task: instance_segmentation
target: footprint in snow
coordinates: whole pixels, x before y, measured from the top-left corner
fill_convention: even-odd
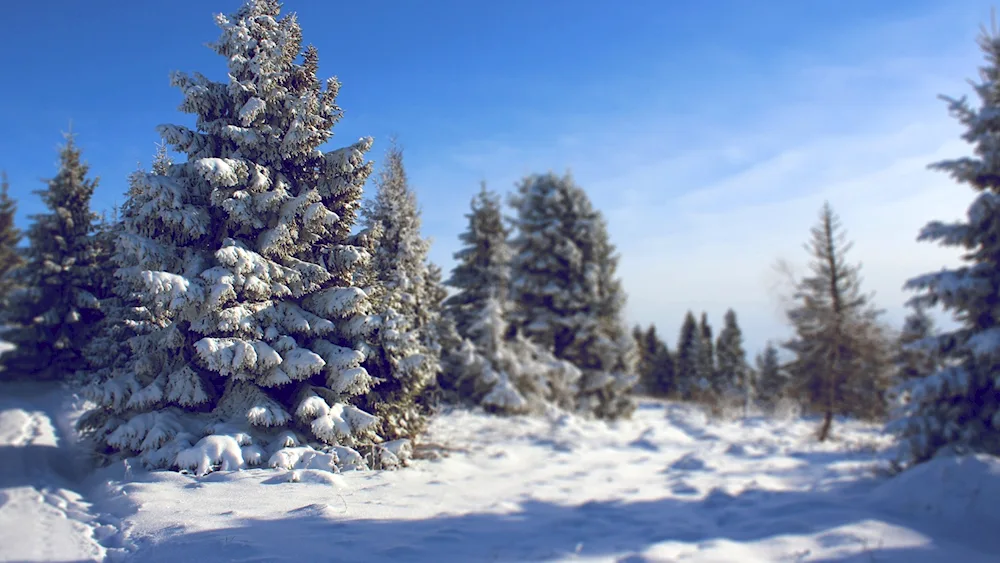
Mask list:
[[[699,493],[698,489],[691,485],[683,481],[678,481],[680,482],[674,484],[671,488],[671,492],[676,495],[686,496],[695,495]]]
[[[638,438],[628,443],[628,447],[637,448],[649,451],[656,452],[660,451],[660,447],[652,441],[654,433],[653,428],[648,428],[642,432]]]
[[[669,469],[673,470],[688,471],[704,470],[707,466],[705,462],[695,453],[688,453],[671,463]]]

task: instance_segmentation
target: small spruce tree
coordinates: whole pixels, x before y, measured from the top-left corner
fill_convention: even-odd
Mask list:
[[[21,231],[15,227],[16,202],[9,196],[9,182],[5,172],[0,174],[0,310],[5,309],[8,303],[7,299],[14,284],[12,273],[22,265],[24,261],[18,248],[22,235]]]
[[[46,189],[36,191],[50,212],[32,217],[33,223],[27,232],[29,243],[26,262],[18,273],[18,290],[11,295],[10,306],[4,313],[4,323],[13,327],[3,337],[17,347],[2,357],[9,376],[48,380],[63,379],[76,373],[82,366],[83,350],[92,337],[101,318],[102,276],[100,269],[100,249],[94,236],[96,215],[89,207],[98,180],[88,178],[89,166],[81,160],[81,152],[71,135],[67,135],[67,142],[60,152],[60,162],[58,174],[47,182]]]
[[[707,313],[703,312],[700,319],[698,330],[700,338],[699,349],[697,392],[700,401],[714,403],[717,399],[712,386],[716,378],[716,357],[713,338],[713,331],[708,321]]]
[[[511,303],[506,297],[509,284],[511,252],[507,242],[507,231],[502,219],[500,197],[483,187],[472,201],[467,230],[459,236],[465,246],[455,254],[457,264],[448,283],[458,290],[447,301],[446,318],[454,318],[463,341],[459,350],[460,360],[445,380],[459,400],[483,406],[493,412],[504,413],[537,412],[549,404],[571,409],[575,397],[575,385],[580,376],[579,370],[567,362],[558,360],[539,346],[529,341],[511,329],[507,320]]]
[[[778,348],[772,343],[768,342],[763,351],[757,355],[755,363],[756,367],[756,379],[754,389],[754,395],[757,405],[767,411],[772,411],[781,399],[785,398],[789,383],[788,376],[780,364]]]
[[[655,326],[651,324],[644,333],[640,331],[639,349],[642,360],[640,374],[646,390],[649,395],[660,397],[667,397],[674,388],[674,361],[668,347],[659,337],[656,332]]]
[[[938,371],[942,366],[936,350],[926,346],[928,339],[932,339],[938,334],[934,322],[923,305],[916,303],[911,305],[912,310],[906,317],[901,331],[898,337],[898,348],[896,357],[897,377],[900,382],[904,382],[927,377]]]
[[[724,327],[720,333],[716,345],[717,368],[716,376],[713,382],[713,389],[717,396],[729,399],[738,398],[742,400],[746,400],[746,392],[749,386],[746,380],[748,376],[749,368],[743,343],[743,335],[737,321],[736,313],[730,308],[726,313],[724,319]]]
[[[676,363],[675,375],[677,382],[677,396],[683,400],[691,400],[697,393],[702,364],[701,340],[698,324],[693,312],[688,310],[681,328],[675,359]]]
[[[374,348],[365,365],[378,382],[366,397],[365,407],[379,415],[379,435],[392,439],[417,437],[425,427],[436,377],[440,369],[440,358],[435,335],[438,307],[436,290],[430,286],[427,256],[430,245],[421,235],[421,219],[415,193],[411,187],[404,166],[402,149],[393,141],[387,152],[384,164],[376,182],[376,195],[364,214],[365,227],[379,232],[371,263],[371,283],[368,294],[380,322],[373,342]]]

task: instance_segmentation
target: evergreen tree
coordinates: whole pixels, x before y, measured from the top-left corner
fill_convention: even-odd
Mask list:
[[[713,383],[716,378],[716,360],[712,329],[708,321],[707,313],[703,312],[701,316],[698,331],[700,337],[697,385],[697,394],[702,401],[714,401]]]
[[[778,349],[769,341],[763,351],[756,356],[756,379],[754,389],[754,394],[758,405],[767,410],[773,410],[779,400],[785,397],[786,391],[789,383],[787,375],[783,370],[779,360]]]
[[[509,285],[511,252],[507,242],[507,232],[502,219],[499,197],[484,186],[472,201],[468,229],[459,236],[465,246],[455,254],[457,264],[448,283],[457,289],[456,293],[446,300],[446,318],[453,318],[463,341],[459,348],[459,362],[450,362],[453,368],[444,381],[461,400],[484,406],[493,412],[510,413],[539,411],[548,403],[567,408],[572,407],[580,372],[568,362],[560,361],[540,347],[511,330],[507,320],[510,303],[506,298]]]
[[[334,78],[323,83],[316,77],[319,56],[311,46],[303,52],[301,30],[294,17],[281,17],[277,1],[251,0],[230,17],[216,16],[222,35],[212,48],[229,61],[228,83],[216,83],[201,75],[174,74],[171,81],[185,94],[181,109],[196,116],[196,129],[173,125],[159,126],[161,137],[187,160],[172,165],[161,161],[152,173],[134,173],[116,248],[119,288],[129,315],[128,355],[88,390],[99,405],[80,422],[107,456],[138,456],[148,467],[192,467],[199,472],[264,462],[277,467],[294,467],[313,446],[325,452],[305,464],[363,468],[367,464],[356,448],[374,442],[375,417],[351,404],[374,384],[363,365],[371,349],[366,339],[372,323],[365,292],[353,284],[368,255],[350,237],[371,165],[363,159],[371,138],[332,152],[321,152],[342,112],[335,103],[340,84]],[[399,461],[403,443],[384,444],[375,462],[384,465]]]
[[[726,313],[724,319],[724,327],[719,335],[716,346],[717,369],[713,387],[716,394],[721,397],[736,397],[745,398],[748,385],[747,379],[749,372],[743,341],[742,332],[738,324],[736,313],[730,308]]]
[[[651,380],[654,382],[657,396],[667,397],[673,395],[677,385],[676,378],[675,367],[676,363],[673,355],[666,344],[661,341],[657,354],[652,360],[651,373]]]
[[[0,178],[0,310],[7,307],[7,299],[13,287],[12,273],[22,265],[24,261],[18,248],[22,235],[21,231],[15,227],[16,202],[9,196],[9,183],[6,173],[1,173]]]
[[[87,379],[93,382],[83,390],[86,396],[103,407],[92,410],[80,419],[79,427],[95,441],[93,445],[98,452],[106,449],[105,436],[93,430],[112,427],[134,388],[119,391],[118,383],[134,383],[124,372],[130,370],[138,357],[133,356],[132,345],[140,341],[136,336],[153,333],[166,327],[170,311],[166,306],[154,303],[144,304],[138,291],[141,287],[132,280],[141,259],[124,244],[129,238],[129,233],[138,233],[145,218],[143,211],[147,205],[155,205],[156,193],[145,190],[146,172],[140,168],[129,176],[129,187],[124,205],[116,209],[112,219],[99,223],[96,239],[104,259],[101,265],[106,294],[100,305],[105,316],[96,328],[94,337],[85,348]],[[160,144],[152,165],[153,173],[165,176],[172,163],[164,146]],[[170,351],[148,346],[143,352],[146,362],[168,362]],[[170,257],[163,255],[160,260],[165,261]]]
[[[793,378],[797,394],[808,408],[823,414],[823,422],[818,434],[820,442],[827,438],[835,414],[874,416],[884,405],[884,382],[880,379],[886,371],[881,359],[885,350],[876,320],[881,313],[870,304],[870,297],[861,292],[859,266],[848,265],[845,255],[852,245],[847,242],[839,220],[828,203],[821,210],[819,223],[812,229],[812,238],[806,249],[812,254],[811,275],[799,281],[794,298],[797,304],[786,313],[797,335],[784,346],[795,355],[788,368]]]
[[[637,347],[637,369],[639,376],[639,383],[633,388],[633,392],[643,394],[641,393],[650,394],[648,377],[649,371],[647,353],[645,346],[645,332],[639,324],[635,324],[632,329],[632,337]]]
[[[651,324],[644,333],[637,326],[639,339],[640,374],[647,393],[653,396],[665,397],[672,391],[675,383],[674,378],[674,360],[667,346],[659,337],[656,332],[655,326]]]
[[[676,355],[676,367],[675,374],[677,382],[677,390],[679,398],[690,401],[697,391],[699,378],[701,373],[703,355],[701,351],[702,341],[698,325],[693,312],[688,311],[681,328]]]
[[[17,348],[4,355],[2,360],[10,374],[41,379],[66,378],[80,369],[83,349],[92,337],[96,323],[101,319],[100,302],[102,281],[99,250],[94,237],[96,214],[90,210],[91,197],[97,185],[97,179],[88,179],[89,166],[81,160],[81,152],[75,143],[72,135],[67,135],[67,142],[60,152],[60,162],[58,174],[47,182],[47,189],[36,191],[50,212],[32,217],[33,223],[27,233],[29,244],[26,262],[18,273],[19,290],[11,295],[10,307],[4,314],[4,323],[14,327],[3,336]]]
[[[505,303],[509,297],[511,250],[508,242],[509,232],[504,222],[500,197],[483,183],[478,193],[471,202],[471,211],[467,214],[468,228],[458,236],[464,246],[453,255],[457,263],[446,284],[458,290],[444,302],[447,315],[454,320],[457,331],[462,335],[468,335],[472,324],[480,318],[487,299],[494,298],[500,303]]]
[[[584,191],[568,176],[560,177],[550,174],[529,176],[521,182],[512,203],[517,212],[515,222],[517,233],[511,290],[516,306],[512,316],[513,325],[527,337],[580,368],[583,372],[578,403],[581,410],[607,418],[627,416],[633,408],[629,392],[635,381],[636,347],[621,319],[625,296],[615,275],[617,258],[610,242],[603,217],[592,205]]]
[[[380,382],[367,396],[365,406],[380,417],[379,434],[391,439],[416,437],[424,428],[430,400],[428,393],[433,389],[440,364],[435,333],[439,304],[432,303],[438,296],[436,289],[430,286],[427,259],[430,243],[421,236],[421,219],[415,193],[410,186],[404,165],[402,149],[393,141],[386,154],[385,162],[376,182],[377,191],[371,204],[365,211],[365,227],[379,232],[371,264],[371,285],[368,293],[381,322],[375,337],[374,350],[365,365]]]
[[[447,386],[442,383],[450,374],[454,372],[461,360],[458,354],[462,344],[462,338],[458,333],[453,319],[445,313],[444,303],[448,297],[448,292],[444,282],[441,268],[435,264],[428,261],[424,292],[426,303],[426,309],[432,313],[426,329],[423,333],[427,339],[426,345],[430,350],[431,355],[439,358],[439,372],[428,388],[426,400],[428,406],[438,404]]]
[[[924,345],[926,340],[934,338],[937,332],[933,319],[928,315],[925,307],[919,303],[911,303],[912,311],[904,320],[904,324],[898,338],[898,351],[896,356],[897,378],[901,381],[923,378],[931,375],[940,369],[941,363],[935,350]]]
[[[941,306],[955,315],[959,327],[924,340],[913,346],[941,359],[940,367],[933,374],[912,381],[907,390],[910,399],[891,427],[904,441],[901,463],[918,463],[944,452],[987,452],[1000,456],[1000,380],[996,375],[1000,370],[1000,312],[997,289],[1000,285],[1000,218],[1000,163],[996,138],[1000,138],[1000,125],[995,118],[1000,106],[1000,34],[985,32],[978,40],[987,60],[974,87],[979,103],[974,107],[966,98],[956,99],[946,98],[951,114],[967,129],[962,138],[973,146],[973,156],[935,163],[930,167],[947,172],[957,183],[973,189],[978,194],[967,210],[967,219],[954,223],[930,222],[921,231],[918,239],[964,249],[962,266],[919,276],[907,282],[907,288],[921,292],[910,302],[920,306]]]

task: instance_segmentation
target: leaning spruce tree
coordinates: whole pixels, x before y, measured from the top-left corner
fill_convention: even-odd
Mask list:
[[[47,189],[36,191],[50,212],[34,216],[34,222],[27,232],[29,243],[26,262],[16,275],[18,288],[11,296],[10,306],[4,313],[4,323],[14,327],[4,334],[4,338],[17,348],[2,358],[9,375],[37,379],[61,379],[73,374],[82,366],[84,350],[102,316],[100,305],[102,281],[100,249],[94,238],[96,214],[91,211],[90,202],[98,181],[86,178],[90,168],[81,159],[81,153],[71,135],[67,135],[67,142],[60,152],[60,166],[57,175],[47,182]]]
[[[318,57],[313,47],[302,52],[300,28],[294,16],[279,17],[279,4],[273,0],[251,0],[230,17],[216,16],[222,37],[212,47],[229,62],[229,83],[216,83],[200,75],[173,74],[172,81],[185,95],[181,110],[197,115],[196,129],[167,124],[158,128],[166,143],[187,158],[159,173],[135,175],[133,185],[143,202],[126,213],[124,230],[118,241],[119,277],[137,303],[132,312],[146,322],[129,341],[131,355],[126,369],[116,369],[90,391],[100,405],[80,424],[91,432],[107,456],[138,457],[148,466],[191,468],[200,473],[266,462],[277,467],[365,467],[359,447],[376,441],[376,417],[351,404],[374,384],[363,365],[370,350],[366,338],[371,325],[365,293],[353,283],[367,256],[350,238],[371,164],[363,161],[372,139],[326,154],[320,151],[342,113],[334,102],[340,85],[334,78],[323,84],[316,77]],[[379,463],[394,463],[408,449],[400,441],[380,447]]]
[[[930,167],[948,172],[956,182],[972,188],[978,195],[969,207],[966,220],[953,223],[931,222],[920,233],[919,240],[936,241],[943,245],[962,248],[965,265],[916,277],[907,282],[906,287],[921,293],[910,301],[919,306],[940,306],[953,313],[960,324],[957,328],[923,340],[918,347],[941,359],[942,367],[930,375],[911,381],[906,391],[909,399],[890,426],[903,440],[900,463],[905,465],[925,461],[939,453],[987,452],[1000,455],[1000,302],[997,289],[1000,285],[1000,159],[1000,125],[996,118],[1000,105],[1000,35],[995,31],[981,35],[979,43],[988,60],[980,70],[980,81],[973,86],[980,101],[978,107],[971,106],[966,99],[945,98],[951,112],[967,129],[962,138],[973,146],[973,156],[935,163]]]
[[[871,418],[877,415],[884,405],[884,375],[887,371],[882,358],[886,348],[877,320],[882,312],[871,305],[871,297],[861,292],[860,266],[849,264],[845,256],[851,247],[838,217],[827,202],[821,210],[818,223],[811,230],[812,237],[806,248],[811,254],[811,274],[799,281],[794,297],[795,303],[786,313],[797,334],[783,346],[795,356],[788,366],[798,396],[806,407],[823,415],[823,420],[817,438],[823,442],[829,435],[834,415],[843,414]]]
[[[421,235],[421,219],[415,193],[409,183],[404,166],[402,149],[393,141],[387,152],[384,164],[377,178],[375,198],[363,213],[366,230],[377,233],[369,273],[368,294],[378,321],[372,342],[373,348],[365,365],[378,382],[366,397],[365,406],[379,416],[379,432],[386,438],[413,438],[423,430],[428,412],[428,392],[440,368],[440,359],[436,349],[437,295],[428,284],[427,256],[430,245]]]
[[[568,176],[549,174],[529,176],[521,182],[512,202],[517,214],[515,221],[517,232],[512,270],[511,295],[516,304],[511,323],[527,337],[580,368],[584,375],[580,382],[578,404],[581,411],[608,418],[630,415],[633,406],[629,393],[635,382],[636,347],[621,318],[625,295],[615,277],[616,258],[601,214],[595,210],[585,192]]]

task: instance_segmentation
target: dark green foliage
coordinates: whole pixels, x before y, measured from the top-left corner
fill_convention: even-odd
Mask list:
[[[675,357],[676,361],[675,375],[677,382],[677,390],[679,398],[687,400],[691,398],[698,388],[698,381],[701,372],[702,358],[701,345],[702,341],[697,321],[692,311],[688,311],[682,325]]]
[[[101,317],[100,300],[106,287],[101,270],[102,257],[101,248],[94,236],[96,215],[90,210],[90,201],[98,181],[86,178],[90,168],[80,160],[82,155],[69,134],[60,154],[60,166],[57,175],[47,182],[47,189],[36,191],[50,212],[32,217],[33,223],[27,233],[29,244],[26,262],[17,275],[18,288],[10,297],[10,308],[4,312],[4,322],[14,326],[4,337],[18,348],[2,357],[10,376],[40,379],[61,379],[73,374],[84,365],[82,351],[94,334]]]
[[[13,286],[12,272],[24,263],[18,247],[23,235],[15,226],[14,222],[16,211],[16,202],[9,196],[9,182],[5,172],[0,177],[0,308],[5,308],[8,296]]]

